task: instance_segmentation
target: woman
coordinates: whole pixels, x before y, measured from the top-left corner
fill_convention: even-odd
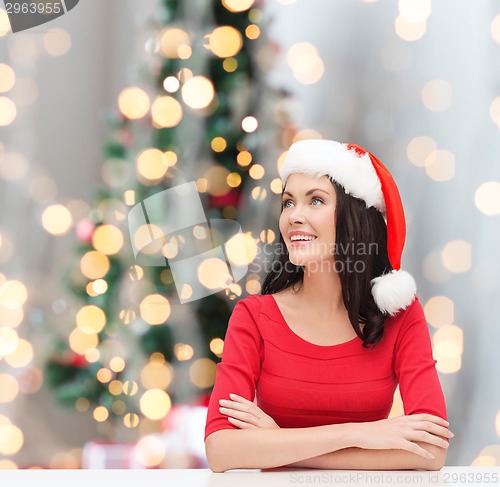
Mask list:
[[[435,367],[428,329],[412,276],[399,268],[406,230],[402,203],[394,180],[379,160],[359,146],[324,140],[303,140],[292,145],[280,171],[283,187],[279,254],[264,282],[261,295],[253,295],[237,302],[229,321],[221,363],[217,367],[216,380],[209,404],[205,434],[206,452],[210,468],[217,472],[235,468],[268,468],[284,466],[336,469],[440,469],[444,464],[449,438],[454,435],[448,430],[445,401]],[[398,383],[406,415],[388,419],[395,390]]]

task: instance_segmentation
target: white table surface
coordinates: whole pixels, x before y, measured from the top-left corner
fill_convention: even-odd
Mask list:
[[[449,466],[437,471],[369,471],[300,469],[284,467],[264,470],[232,470],[221,473],[214,473],[208,469],[121,470],[0,470],[0,486],[19,486],[30,485],[38,487],[98,487],[102,485],[108,487],[132,486],[137,487],[171,486],[176,487],[279,487],[299,485],[325,485],[367,487],[392,485],[397,486],[445,486],[449,487],[476,486],[500,487],[500,467],[453,467]]]

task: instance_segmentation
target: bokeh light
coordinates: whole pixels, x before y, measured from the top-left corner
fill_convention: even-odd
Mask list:
[[[205,173],[205,177],[207,181],[207,186],[206,191],[211,194],[215,196],[222,196],[228,193],[232,189],[227,183],[227,179],[230,173],[226,167],[220,165],[216,165],[209,168]]]
[[[249,172],[250,177],[256,180],[261,179],[265,174],[265,167],[259,164],[253,164],[250,168],[248,174]]]
[[[163,86],[166,91],[170,93],[174,93],[177,92],[180,87],[180,83],[178,78],[174,76],[170,76],[166,77],[163,83]]]
[[[13,151],[4,154],[0,154],[0,177],[8,181],[14,181],[23,179],[29,173],[29,162],[27,158],[24,154]]]
[[[164,177],[168,169],[168,161],[164,153],[158,149],[154,148],[144,150],[138,155],[136,165],[137,174],[146,182],[151,182],[155,183],[159,180]]]
[[[128,87],[121,91],[118,97],[118,105],[120,110],[124,116],[130,119],[139,119],[145,116],[148,112],[150,108],[150,101],[149,97],[145,91],[137,87]]]
[[[144,366],[141,372],[141,382],[146,389],[166,389],[170,384],[172,380],[173,374],[171,366],[163,361],[153,360]]]
[[[99,406],[94,409],[93,414],[95,421],[99,422],[103,422],[107,420],[109,416],[109,411],[103,406]]]
[[[237,161],[240,166],[245,167],[249,165],[252,161],[252,155],[250,152],[246,151],[242,151],[238,153],[237,157]]]
[[[255,200],[260,201],[264,201],[267,197],[267,193],[266,189],[259,186],[256,187],[251,190],[251,197]]]
[[[0,404],[5,403],[10,403],[14,401],[18,395],[19,391],[19,385],[15,377],[7,373],[2,373],[4,374],[0,374]]]
[[[258,254],[259,249],[256,240],[251,235],[246,233],[244,234],[239,233],[234,236],[225,244],[225,248],[228,260],[234,265],[242,266],[251,264]]]
[[[274,194],[281,194],[281,193],[283,190],[283,183],[282,183],[280,178],[274,178],[269,185],[269,186]]]
[[[222,26],[214,29],[212,33],[208,35],[208,44],[206,47],[210,49],[215,55],[221,58],[226,58],[234,56],[240,51],[243,45],[243,39],[241,33],[236,28],[229,26]]]
[[[167,415],[171,408],[171,400],[169,396],[165,391],[158,389],[150,389],[143,394],[140,400],[140,408],[142,413],[148,418],[154,420],[158,420],[163,418]]]
[[[0,326],[0,359],[4,357],[8,356],[14,352],[17,348],[19,344],[19,336],[15,330],[7,326]]]
[[[408,42],[415,41],[421,39],[426,32],[427,26],[426,21],[416,22],[411,22],[404,18],[403,16],[399,15],[395,21],[395,30],[397,35],[402,39]]]
[[[82,256],[80,263],[80,267],[81,271],[84,275],[90,279],[98,279],[104,277],[107,273],[110,267],[110,263],[108,257],[100,252],[96,251],[89,251]]]
[[[433,180],[437,182],[444,182],[453,178],[455,174],[455,155],[451,152],[447,150],[433,150],[428,156],[425,161],[425,170],[427,175]]]
[[[194,355],[194,351],[193,347],[188,344],[182,343],[177,343],[174,347],[174,354],[177,360],[182,361],[186,361],[191,359]]]
[[[165,28],[160,35],[160,51],[163,56],[167,58],[174,58],[188,59],[191,54],[191,41],[187,32],[178,28]]]
[[[472,461],[471,466],[477,467],[500,466],[500,445],[488,445],[482,449],[478,456]]]
[[[468,272],[471,268],[472,262],[472,247],[469,242],[461,240],[457,240],[447,243],[441,252],[442,261],[445,268],[453,273],[461,273]]]
[[[190,379],[194,385],[201,389],[212,387],[215,382],[216,367],[216,363],[212,360],[207,358],[201,358],[194,361],[189,370]]]
[[[0,127],[9,125],[13,122],[15,118],[17,113],[16,106],[13,101],[9,98],[5,96],[0,96]]]
[[[4,357],[5,362],[12,367],[16,368],[20,368],[25,367],[31,363],[34,357],[34,352],[32,344],[28,341],[22,338],[17,341],[17,345],[13,352],[8,355]]]
[[[500,130],[500,97],[496,97],[493,101],[490,106],[490,116],[492,120],[498,127]]]
[[[199,282],[208,289],[213,290],[225,288],[227,284],[233,281],[231,274],[226,262],[216,258],[207,258],[199,265],[197,274]]]
[[[427,20],[431,13],[432,9],[432,5],[431,0],[398,0],[398,4],[399,12],[402,18],[409,22],[415,23],[424,22]]]
[[[140,304],[140,314],[144,321],[152,325],[157,325],[165,322],[170,315],[171,309],[169,301],[163,296],[159,294],[153,294],[145,297]]]
[[[24,437],[23,433],[20,428],[16,426],[11,424],[11,425],[2,426],[0,436],[0,454],[8,456],[14,455],[18,453],[21,449],[24,443]]]
[[[452,87],[450,83],[444,80],[431,80],[423,88],[421,94],[422,102],[426,108],[434,112],[444,111],[450,107],[452,99]]]
[[[495,42],[500,44],[500,14],[496,15],[490,25],[490,30],[492,37]]]
[[[323,139],[321,133],[316,130],[308,128],[306,128],[298,131],[297,132],[293,137],[292,143],[293,141],[293,143],[297,142],[301,140],[306,140],[310,139],[321,140]]]
[[[490,182],[483,183],[477,188],[474,194],[475,207],[483,214],[491,216],[500,214],[500,183],[495,181],[488,181]]]
[[[222,137],[216,137],[212,139],[211,143],[211,147],[214,152],[222,152],[227,148],[227,144],[226,140]]]
[[[293,45],[287,52],[287,60],[288,64],[292,70],[294,77],[303,84],[313,84],[319,81],[322,77],[324,73],[324,64],[319,54],[317,49],[312,43],[302,42]]]
[[[103,310],[97,306],[93,305],[86,305],[81,308],[77,313],[76,318],[76,323],[78,328],[83,332],[89,334],[99,333],[104,327],[106,323],[106,316]]]
[[[412,164],[418,167],[425,167],[426,161],[430,154],[437,150],[437,144],[433,138],[426,136],[417,136],[412,139],[408,144],[407,149],[407,156]]]
[[[176,126],[181,121],[183,114],[182,106],[175,98],[168,96],[161,96],[156,99],[151,108],[152,118],[156,128],[170,128]]]
[[[26,300],[28,296],[27,290],[25,285],[21,282],[17,280],[6,280],[0,284],[0,305],[5,308],[10,309],[14,309],[22,307]]]
[[[446,325],[452,324],[454,320],[454,302],[449,298],[445,296],[434,296],[427,301],[424,307],[425,316],[430,325],[436,328]]]
[[[248,133],[252,133],[256,131],[258,127],[258,121],[255,117],[251,116],[250,116],[243,118],[241,126],[243,130]]]
[[[222,0],[222,2],[223,6],[231,12],[242,12],[249,9],[254,3],[255,0]]]
[[[221,358],[222,356],[223,349],[224,345],[224,341],[220,338],[215,338],[210,341],[209,347],[212,352],[218,357]]]
[[[44,47],[48,54],[57,57],[65,55],[70,49],[72,44],[71,37],[69,33],[65,30],[61,28],[54,28],[49,30],[44,34],[43,39],[43,43]]]
[[[227,72],[235,72],[238,67],[238,62],[236,58],[230,57],[223,60],[223,69]]]
[[[250,24],[245,30],[245,34],[249,39],[253,40],[257,39],[260,35],[261,32],[259,27],[254,24]]]
[[[241,184],[242,180],[242,178],[240,174],[235,172],[229,174],[226,179],[228,186],[232,187],[233,188],[237,187]]]
[[[6,12],[3,8],[0,8],[0,37],[2,37],[12,30],[11,29],[9,18]]]
[[[13,308],[9,308],[4,305],[0,298],[0,321],[4,326],[8,326],[14,328],[20,325],[24,317],[24,313],[22,308],[17,301],[13,304],[18,307]],[[2,292],[1,289],[2,284],[0,284],[0,293]]]
[[[113,255],[118,253],[122,248],[124,241],[123,235],[120,229],[112,225],[107,224],[101,225],[96,228],[92,236],[92,244],[96,250],[106,255]]]
[[[252,295],[257,294],[261,291],[261,284],[257,276],[256,278],[248,279],[246,283],[246,291],[250,294]]]
[[[433,355],[437,362],[436,366],[437,370],[443,373],[454,373],[460,370],[462,364],[463,342],[463,333],[462,329],[454,325],[443,325],[434,333],[432,341],[433,343]]]
[[[146,224],[139,227],[136,231],[133,236],[134,242],[137,248],[142,249],[142,252],[146,254],[155,254],[161,251],[162,247],[162,240],[163,234],[162,230],[158,226],[150,224]]]
[[[146,467],[156,467],[164,458],[166,453],[164,444],[160,438],[152,435],[148,435],[140,439],[135,446],[135,454],[140,463]]]
[[[0,93],[9,92],[15,84],[16,78],[15,72],[10,65],[4,63],[0,63]]]
[[[190,107],[194,109],[200,109],[205,108],[213,101],[215,94],[214,87],[211,81],[207,78],[203,76],[194,76],[185,82],[181,90],[183,101]]]
[[[99,342],[97,334],[89,334],[85,333],[81,330],[79,328],[75,328],[70,334],[68,338],[68,342],[72,350],[78,354],[83,355],[90,349],[96,348]]]

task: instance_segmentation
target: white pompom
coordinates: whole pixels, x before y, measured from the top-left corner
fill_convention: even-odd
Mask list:
[[[375,302],[381,311],[388,313],[392,316],[402,309],[404,309],[412,303],[416,294],[416,284],[414,279],[408,272],[400,270],[394,270],[389,273],[383,275],[379,277],[372,279],[372,292]]]

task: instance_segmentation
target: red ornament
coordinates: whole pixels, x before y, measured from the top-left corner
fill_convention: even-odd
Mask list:
[[[84,219],[79,222],[76,227],[76,234],[79,240],[83,243],[88,243],[91,241],[92,237],[95,227],[92,221],[88,219]]]
[[[208,204],[209,208],[219,208],[227,206],[232,206],[237,207],[239,203],[240,196],[241,192],[233,190],[223,195],[219,196],[215,196],[211,195],[209,197]]]
[[[88,364],[88,362],[84,356],[79,354],[74,353],[69,357],[68,364],[70,365],[79,368],[85,368]]]

